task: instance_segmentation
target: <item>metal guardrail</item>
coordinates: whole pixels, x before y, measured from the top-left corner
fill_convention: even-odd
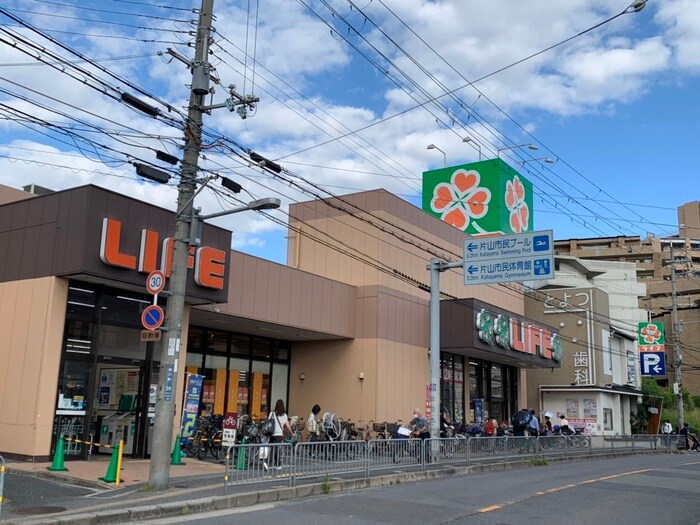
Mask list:
[[[294,486],[299,479],[318,478],[343,474],[355,474],[367,478],[371,473],[386,470],[424,470],[436,465],[466,466],[529,460],[592,456],[597,453],[635,453],[639,451],[671,452],[678,447],[676,436],[653,435],[604,436],[569,435],[522,437],[515,436],[491,437],[408,439],[386,439],[363,441],[301,442],[293,446],[289,443],[242,444],[229,447],[226,454],[224,492],[229,485],[273,481]]]
[[[0,455],[0,519],[2,515],[3,494],[5,471],[6,471],[4,458]]]

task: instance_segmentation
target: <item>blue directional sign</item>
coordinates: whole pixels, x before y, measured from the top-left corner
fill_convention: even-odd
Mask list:
[[[554,279],[554,256],[552,230],[547,230],[508,235],[483,237],[472,237],[464,241],[464,281],[466,285],[475,284],[490,284],[504,282],[517,282],[540,279]]]
[[[665,352],[640,352],[641,375],[648,376],[666,375],[665,358]]]

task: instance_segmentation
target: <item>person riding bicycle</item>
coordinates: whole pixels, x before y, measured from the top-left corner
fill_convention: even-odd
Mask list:
[[[569,427],[569,423],[564,414],[560,414],[560,425],[561,433],[565,435],[570,435],[576,433]]]

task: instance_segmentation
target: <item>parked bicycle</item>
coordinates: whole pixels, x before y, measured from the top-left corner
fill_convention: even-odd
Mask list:
[[[188,457],[197,457],[201,460],[205,459],[209,453],[217,460],[220,458],[222,451],[223,430],[222,429],[223,417],[219,415],[214,416],[201,416],[197,418],[193,436],[187,439],[187,443],[184,445],[183,450]]]

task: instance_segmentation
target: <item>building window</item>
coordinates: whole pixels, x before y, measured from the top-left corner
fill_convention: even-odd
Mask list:
[[[612,409],[606,408],[604,408],[603,410],[604,422],[603,420],[604,426],[604,430],[608,430],[611,431],[613,430],[613,413]]]

